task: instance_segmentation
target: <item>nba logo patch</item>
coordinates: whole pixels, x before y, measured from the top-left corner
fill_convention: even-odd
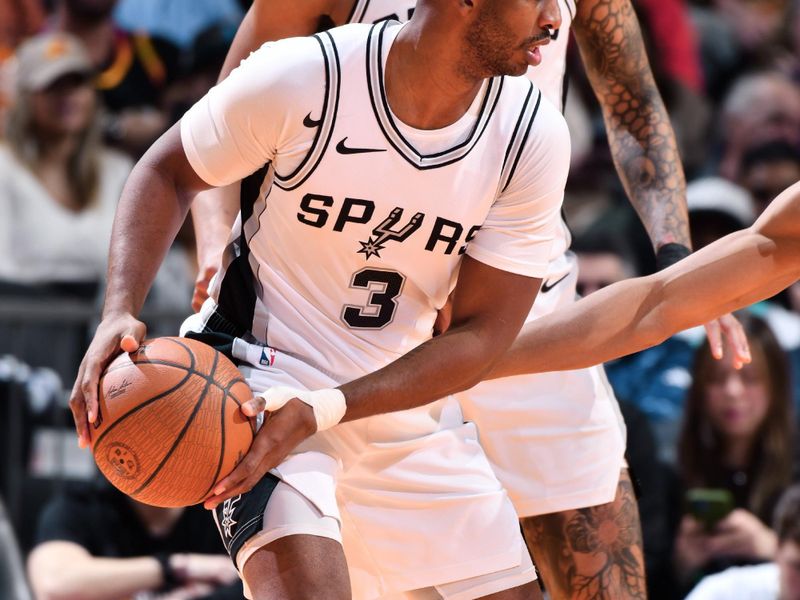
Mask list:
[[[273,366],[275,361],[276,355],[276,351],[272,348],[266,348],[266,347],[262,349],[260,360],[259,359],[259,363],[264,366]]]

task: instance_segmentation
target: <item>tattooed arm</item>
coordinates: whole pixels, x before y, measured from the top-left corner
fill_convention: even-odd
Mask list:
[[[602,108],[613,159],[628,196],[641,219],[656,250],[671,242],[691,248],[685,196],[685,179],[673,131],[664,105],[652,75],[637,19],[630,0],[578,0],[573,29],[590,82]]]

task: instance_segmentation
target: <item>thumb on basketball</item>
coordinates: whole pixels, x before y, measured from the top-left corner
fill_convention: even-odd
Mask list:
[[[144,324],[137,321],[128,331],[121,336],[120,347],[122,351],[129,353],[137,351],[146,334],[146,328]]]
[[[249,417],[254,417],[264,411],[271,412],[275,411],[281,408],[293,398],[297,397],[298,390],[286,387],[281,386],[269,388],[262,393],[257,395],[251,400],[242,405],[242,412]]]

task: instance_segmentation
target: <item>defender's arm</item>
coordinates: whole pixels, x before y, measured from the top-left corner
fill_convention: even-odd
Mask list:
[[[751,228],[727,236],[667,269],[651,276],[623,281],[598,291],[568,308],[526,325],[513,346],[491,374],[491,378],[527,373],[584,368],[657,344],[676,332],[771,296],[800,278],[800,182],[781,194]]]

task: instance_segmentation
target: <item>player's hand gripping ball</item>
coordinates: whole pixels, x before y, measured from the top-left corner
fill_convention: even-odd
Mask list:
[[[113,485],[136,500],[156,506],[175,507],[197,504],[210,495],[216,483],[233,470],[249,448],[255,433],[254,425],[238,408],[253,395],[236,367],[226,357],[206,344],[190,339],[165,337],[145,341],[135,353],[122,353],[106,369],[99,383],[99,415],[92,431],[92,448],[97,465]]]

